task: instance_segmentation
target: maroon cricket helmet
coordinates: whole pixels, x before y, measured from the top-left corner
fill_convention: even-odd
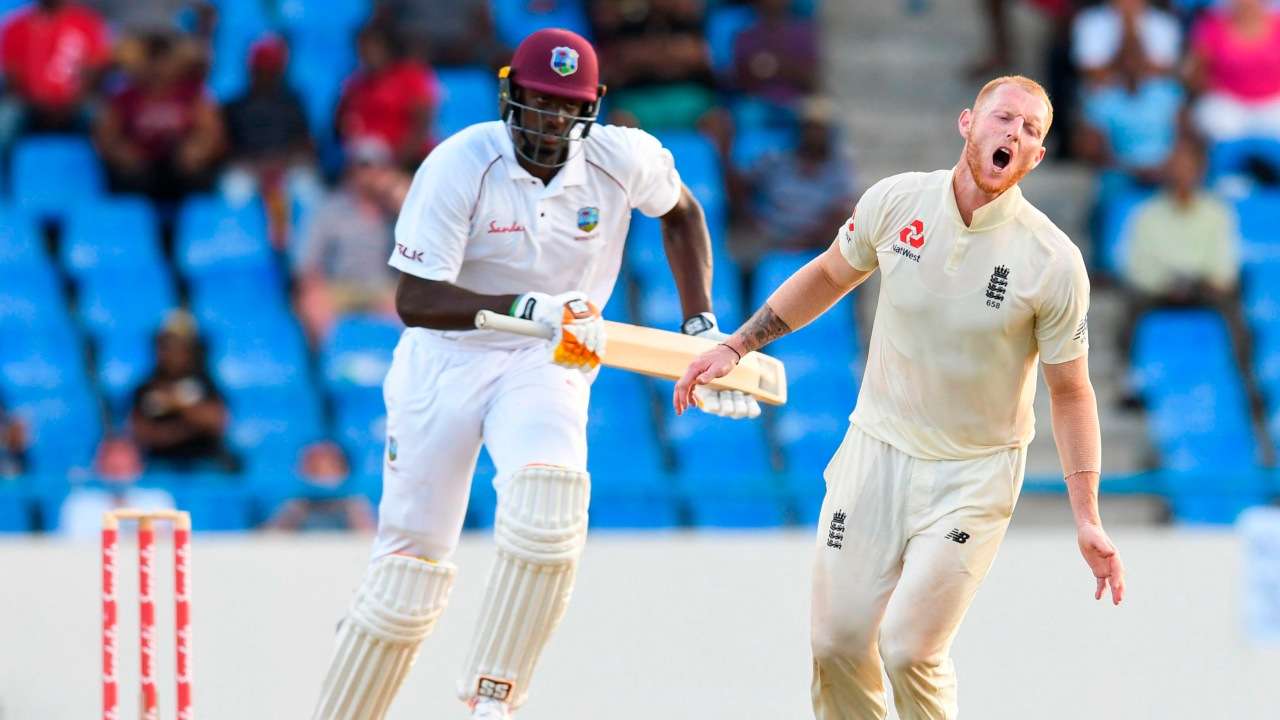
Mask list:
[[[514,85],[541,93],[584,102],[593,102],[599,99],[602,92],[599,82],[599,68],[595,49],[585,38],[569,30],[557,28],[537,30],[524,39],[516,49],[510,67],[510,80]]]

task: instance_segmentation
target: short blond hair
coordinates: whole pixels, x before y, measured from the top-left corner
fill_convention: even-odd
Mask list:
[[[972,109],[976,112],[985,98],[1004,85],[1013,84],[1028,92],[1039,96],[1045,104],[1047,111],[1047,126],[1043,129],[1046,133],[1052,124],[1054,112],[1053,105],[1045,88],[1038,82],[1028,77],[1021,75],[1006,75],[992,79],[983,86],[975,98]]]

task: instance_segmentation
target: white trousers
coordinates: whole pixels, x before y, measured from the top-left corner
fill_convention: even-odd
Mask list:
[[[957,716],[955,673],[949,655],[952,640],[1002,541],[1022,484],[1026,449],[1003,450],[982,458],[959,461],[928,461],[910,456],[852,426],[826,471],[827,489],[818,526],[812,595],[811,639],[813,655],[812,701],[817,720],[883,720],[887,713],[883,676],[887,671],[900,720],[951,720]]]
[[[520,350],[489,350],[465,346],[413,328],[405,332],[397,346],[383,387],[387,413],[387,438],[383,466],[383,491],[373,557],[399,553],[443,561],[449,559],[458,543],[466,511],[474,471],[482,442],[496,465],[495,487],[500,488],[517,469],[530,464],[548,464],[586,471],[586,434],[587,408],[591,378],[581,372],[552,364],[544,342]]]
[[[1249,137],[1267,137],[1280,139],[1280,99],[1256,103],[1245,103],[1224,94],[1207,93],[1194,105],[1192,117],[1197,129],[1212,141],[1234,140]]]

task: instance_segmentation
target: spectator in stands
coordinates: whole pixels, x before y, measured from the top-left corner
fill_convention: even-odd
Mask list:
[[[371,23],[361,30],[356,42],[361,67],[346,81],[338,106],[335,125],[344,144],[348,145],[366,139],[376,139],[390,148],[397,165],[413,171],[434,145],[433,124],[440,97],[438,82],[431,68],[407,56],[399,35],[387,26]]]
[[[742,30],[733,40],[735,89],[779,106],[790,107],[814,91],[818,78],[818,41],[816,29],[810,19],[798,17],[791,12],[792,0],[756,0],[758,19],[754,24]]]
[[[422,62],[434,66],[458,66],[477,65],[497,68],[510,57],[511,49],[504,46],[496,37],[490,0],[451,0],[447,2],[432,0],[380,0],[375,10],[374,21],[395,26],[404,38],[408,54]]]
[[[1095,87],[1086,94],[1083,101],[1083,115],[1074,144],[1078,156],[1103,171],[1100,177],[1100,196],[1104,199],[1124,190],[1135,187],[1157,187],[1178,137],[1184,96],[1181,86],[1170,76],[1155,73],[1137,44],[1125,44],[1112,66],[1114,82]]]
[[[109,436],[100,441],[94,462],[93,478],[74,487],[62,503],[57,526],[60,533],[77,538],[91,538],[100,532],[103,513],[113,509],[132,507],[147,509],[174,509],[175,502],[171,494],[163,489],[138,487],[137,483],[143,475],[143,462],[137,445],[126,436]]]
[[[612,108],[611,122],[654,130],[692,128],[703,122],[710,122],[716,99],[709,44],[706,38],[706,10],[703,0],[636,0],[632,2],[592,2],[589,11]]]
[[[1256,423],[1265,428],[1264,407],[1252,363],[1252,340],[1243,313],[1238,284],[1241,260],[1236,218],[1230,206],[1203,189],[1204,162],[1201,150],[1189,141],[1179,143],[1170,159],[1164,190],[1137,208],[1129,235],[1124,277],[1130,296],[1119,345],[1124,366],[1129,366],[1135,329],[1140,318],[1150,310],[1162,307],[1209,307],[1217,310],[1226,322],[1244,382],[1249,393]],[[1135,394],[1131,391],[1125,401],[1136,404]]]
[[[19,476],[25,471],[26,465],[27,435],[25,426],[21,420],[6,413],[4,405],[0,402],[0,478],[9,478]]]
[[[1212,142],[1256,136],[1280,139],[1280,9],[1262,0],[1231,0],[1222,6],[1209,9],[1194,26],[1188,61],[1188,84],[1202,94],[1195,106],[1194,117],[1196,128]]]
[[[159,33],[146,37],[146,59],[139,71],[105,106],[95,128],[95,142],[106,163],[109,184],[113,191],[145,194],[162,201],[175,201],[192,192],[207,191],[212,188],[225,145],[225,130],[216,104],[204,88],[195,69],[198,50],[169,34]]]
[[[368,499],[346,488],[350,475],[350,468],[345,454],[339,445],[329,440],[311,444],[302,450],[298,471],[304,489],[295,497],[286,500],[266,525],[268,529],[293,531],[312,529],[348,529],[370,532],[376,527],[373,511]]]
[[[835,126],[833,104],[827,98],[812,98],[804,103],[800,112],[799,140],[796,149],[767,154],[745,173],[730,172],[731,199],[736,219],[730,250],[748,278],[763,253],[775,250],[818,250],[830,244],[833,227],[840,227],[847,217],[854,198],[852,169],[841,151]]]
[[[1133,63],[1133,58],[1122,59],[1122,50],[1127,48],[1136,53],[1144,76],[1172,74],[1180,58],[1182,36],[1177,19],[1169,13],[1152,7],[1146,0],[1111,0],[1105,3],[1083,10],[1074,18],[1072,30],[1073,60],[1092,86],[1112,81],[1123,69],[1118,65]]]
[[[292,199],[296,198],[309,206],[317,201],[322,189],[315,163],[315,151],[301,99],[284,77],[288,61],[288,47],[279,36],[269,35],[254,43],[249,52],[250,85],[243,94],[229,102],[222,110],[228,137],[230,167],[222,181],[224,194],[236,204],[247,200],[259,189],[266,205],[273,243],[277,248],[284,248]]]
[[[366,138],[356,142],[348,149],[346,170],[341,185],[322,202],[309,220],[296,256],[297,302],[298,314],[310,338],[317,342],[325,338],[339,315],[351,312],[371,312],[394,315],[394,299],[398,273],[386,263],[394,247],[393,225],[404,195],[406,180],[393,164],[390,150],[376,139]]]
[[[225,402],[205,367],[202,345],[192,316],[184,311],[172,311],[156,337],[156,366],[152,373],[135,392],[130,419],[133,434],[148,463],[182,471],[203,469],[238,470],[238,461],[225,447],[224,438],[228,423],[228,414]]]
[[[9,129],[4,131],[9,137],[18,132],[51,132],[82,131],[88,127],[88,107],[92,94],[111,59],[111,47],[107,25],[95,11],[68,0],[40,0],[16,11],[6,19],[0,31],[0,57],[5,83],[11,95],[4,113]]]

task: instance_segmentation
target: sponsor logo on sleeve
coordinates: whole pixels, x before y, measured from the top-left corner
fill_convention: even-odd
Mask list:
[[[403,257],[411,261],[421,263],[422,259],[423,251],[418,249],[412,249],[401,243],[396,243],[397,253]]]
[[[1088,322],[1087,317],[1081,319],[1077,327],[1073,336],[1074,341],[1079,344],[1086,344],[1088,341]]]

